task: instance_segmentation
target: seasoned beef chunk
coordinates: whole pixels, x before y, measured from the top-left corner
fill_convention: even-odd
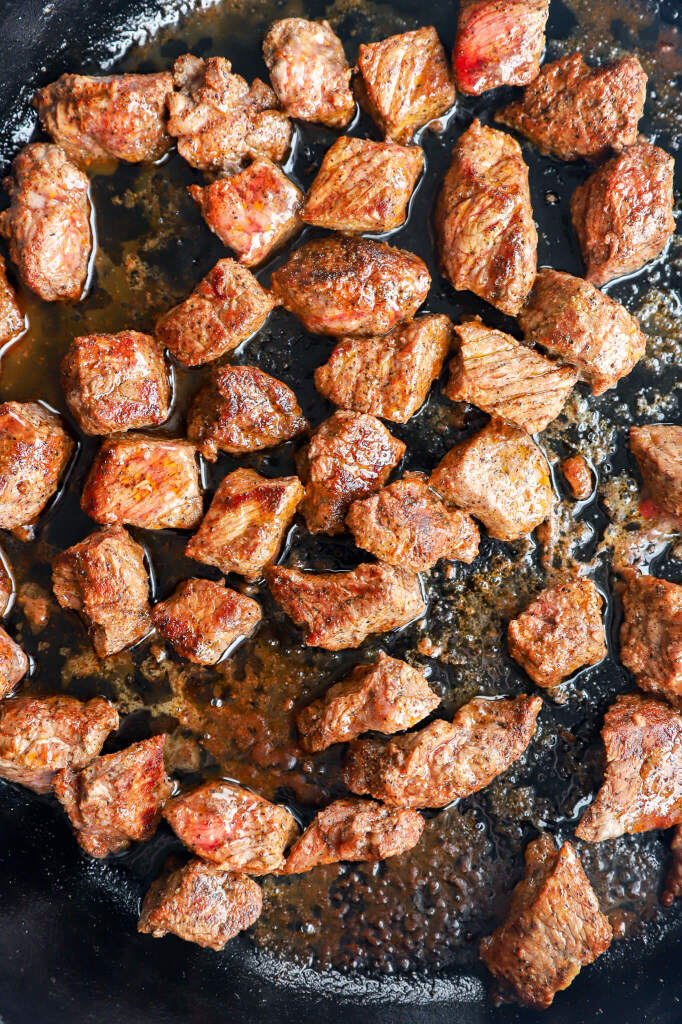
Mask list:
[[[311,240],[296,250],[285,264],[272,275],[271,287],[277,300],[300,319],[306,329],[314,333],[368,337],[385,334],[399,323],[411,319],[426,297],[430,284],[430,276],[424,262],[413,254],[370,239],[333,236]]]
[[[616,277],[634,272],[661,253],[675,229],[673,213],[673,158],[663,150],[646,142],[641,142],[630,147],[595,170],[586,181],[576,189],[571,198],[571,214],[586,268],[585,278],[597,287]]]
[[[417,571],[430,569],[442,558],[459,560],[470,564],[478,554],[479,529],[467,513],[455,508],[448,509],[430,487],[422,474],[412,473],[382,489],[379,493],[351,504],[346,521],[357,545],[383,561]]]
[[[550,515],[553,499],[549,469],[542,451],[527,434],[513,426],[493,421],[473,437],[458,444],[449,451],[430,476],[429,483],[447,504],[459,506],[482,521],[491,536],[508,542],[531,532]]]
[[[261,609],[256,601],[224,586],[224,584],[203,579],[193,578],[180,583],[172,595],[166,600],[155,605],[152,615],[154,626],[161,635],[170,642],[180,656],[192,662],[208,665],[216,664],[235,640],[251,634],[261,619]]]
[[[403,731],[412,727],[432,712],[440,704],[440,699],[430,688],[423,674],[404,662],[388,656],[381,652],[376,663],[357,665],[346,679],[332,686],[325,695],[297,712],[296,720],[303,748],[310,752],[318,752],[336,743],[351,741],[366,731],[376,731],[387,734]]]
[[[26,147],[13,161],[11,175],[2,182],[11,199],[9,208],[0,214],[0,233],[8,242],[10,256],[24,284],[45,301],[76,300],[82,296],[86,282],[92,247],[88,178],[66,156],[58,146],[44,143],[35,143]]]
[[[521,696],[513,699],[476,698],[458,710],[451,723],[439,719],[420,730],[387,740],[371,738],[354,740],[349,747],[343,773],[344,780],[349,789],[356,794],[368,794],[390,805],[406,807],[442,807],[455,799],[467,796],[483,788],[521,756],[533,737],[536,718],[542,704],[540,697]]]
[[[424,828],[424,819],[417,811],[386,807],[376,802],[350,798],[344,798],[336,801],[318,813],[311,824],[293,846],[286,861],[282,874],[293,874],[305,872],[317,866],[342,861],[377,861],[392,857],[411,849],[418,843]]]
[[[53,564],[53,589],[59,605],[78,612],[88,628],[91,640],[98,656],[104,658],[136,643],[150,631],[149,582],[144,562],[144,551],[121,526],[114,526],[95,532],[81,542],[59,554]]]
[[[29,669],[29,661],[23,649],[0,626],[0,700],[8,695],[27,673]]]
[[[171,933],[186,941],[219,951],[237,934],[255,922],[260,915],[262,907],[262,893],[258,884],[245,875],[234,873],[199,860],[192,860],[183,867],[167,870],[152,884],[143,902],[137,931],[159,937]]]
[[[640,688],[663,695],[676,705],[682,706],[682,586],[649,575],[645,576],[633,570],[627,570],[622,595],[624,617],[620,634],[620,660],[634,675]]]
[[[25,324],[24,317],[17,303],[16,296],[7,278],[5,259],[0,255],[0,346],[4,346],[24,330]],[[2,222],[0,214],[0,224]]]
[[[636,459],[649,495],[658,507],[676,517],[682,517],[682,427],[675,425],[652,424],[639,427],[631,427],[629,432],[630,448]]]
[[[197,444],[204,457],[210,461],[215,461],[220,450],[236,455],[276,446],[301,434],[308,426],[293,391],[277,379],[252,366],[228,365],[213,370],[209,382],[194,397],[188,415],[187,431],[189,439]]]
[[[101,858],[127,849],[133,841],[147,841],[152,837],[159,823],[162,808],[172,791],[172,784],[164,769],[164,746],[166,737],[162,734],[135,744],[119,752],[96,758],[79,771],[69,767],[57,772],[54,781],[54,792],[64,808],[75,830],[78,841],[85,851],[94,857]]]
[[[263,156],[257,159],[244,170],[232,177],[219,179],[204,187],[192,184],[188,190],[200,207],[202,215],[208,226],[224,244],[235,252],[241,264],[248,267],[258,264],[292,238],[303,227],[298,214],[303,201],[303,192],[271,161]]]
[[[461,0],[453,56],[453,67],[457,89],[464,94],[477,95],[502,85],[525,85],[536,78],[545,42],[545,29],[549,8],[549,0]]]
[[[495,120],[522,133],[537,145],[540,150],[564,160],[586,159],[597,160],[607,156],[611,149],[619,151],[637,142],[637,124],[642,116],[646,94],[647,77],[637,57],[624,58],[600,68],[590,68],[578,52],[543,66],[537,78],[527,86],[522,99],[515,101],[496,114]]]
[[[670,907],[676,899],[682,896],[682,826],[677,825],[673,833],[673,838],[671,842],[671,856],[665,883],[665,888],[660,899],[664,906]]]
[[[576,836],[588,842],[598,842],[623,835],[670,827],[682,823],[682,715],[664,702],[634,694],[618,696],[615,703],[606,713],[602,730],[606,761],[604,781],[594,800],[585,812],[576,830]]]
[[[600,395],[628,374],[644,353],[647,341],[637,321],[624,307],[586,281],[562,272],[546,268],[539,271],[529,296],[518,317],[526,341],[537,344],[577,369],[582,379],[588,382],[594,395]]]
[[[383,337],[367,338],[344,338],[337,345],[326,364],[316,369],[314,377],[317,390],[337,407],[370,414],[396,422],[406,422],[422,405],[432,384],[439,376],[453,339],[453,327],[447,315],[423,315],[406,324],[399,325]]]
[[[39,793],[51,791],[55,772],[66,767],[82,768],[98,754],[108,734],[117,728],[119,723],[117,711],[109,701],[98,697],[86,702],[67,696],[36,698],[27,696],[7,699],[0,704],[0,777],[19,783]]]
[[[171,398],[170,383],[162,349],[153,337],[134,331],[124,331],[117,334],[99,334],[77,337],[62,361],[61,372],[62,386],[69,409],[83,431],[89,434],[104,434],[157,425],[164,422],[169,415]]]
[[[224,869],[260,875],[272,872],[282,867],[285,860],[285,850],[300,833],[296,821],[285,808],[269,802],[258,795],[230,782],[219,780],[207,782],[189,792],[170,799],[164,811],[164,816],[178,837],[195,854],[203,859],[221,865]]]
[[[92,519],[101,524],[126,524],[149,529],[177,528],[191,529],[197,526],[202,516],[203,506],[194,444],[183,441],[132,433],[127,435],[115,435],[105,440],[94,460],[82,494],[81,507]]]
[[[303,487],[297,477],[267,478],[248,468],[239,468],[226,476],[219,486],[198,531],[187,544],[186,552],[188,556],[206,564],[216,566],[223,573],[235,572],[255,581],[262,576],[263,569],[275,561],[282,546],[286,532],[304,495]]]
[[[168,132],[177,138],[178,153],[192,166],[202,170],[228,171],[260,156],[265,156],[276,162],[283,160],[291,143],[292,127],[288,117],[279,110],[276,95],[261,80],[255,79],[250,87],[242,77],[231,72],[231,62],[221,57],[210,57],[204,60],[187,53],[173,63],[173,78],[176,90],[168,96]]]
[[[592,473],[587,462],[583,456],[577,455],[565,459],[561,464],[561,471],[570,489],[573,498],[577,500],[585,500],[589,498],[593,489]]]
[[[447,111],[455,101],[455,93],[445,52],[435,29],[430,25],[415,30],[392,36],[378,42],[359,45],[357,66],[360,77],[357,86],[360,102],[368,111],[386,138],[406,143],[418,128]]]
[[[74,444],[63,428],[61,418],[38,403],[7,402],[0,405],[0,528],[9,529],[27,525],[37,518],[57,489],[62,474],[72,455]]]
[[[515,1001],[534,1010],[550,1007],[556,993],[565,989],[572,983],[582,967],[594,961],[610,946],[613,932],[607,918],[600,911],[599,903],[572,845],[566,841],[558,852],[551,837],[544,833],[528,845],[525,852],[526,874],[514,889],[506,921],[491,935],[483,939],[480,946],[480,956],[497,981],[500,1001]]]
[[[423,168],[423,151],[417,146],[405,147],[389,142],[379,142],[345,136],[338,139],[325,154],[319,171],[308,192],[300,218],[308,224],[348,233],[385,232],[400,226],[406,220],[408,202]]]
[[[341,42],[327,21],[316,22],[296,17],[276,21],[268,30],[263,43],[263,57],[270,74],[271,84],[283,109],[289,116],[338,128],[344,127],[351,119],[355,110],[355,103],[349,85],[351,73]]]
[[[343,531],[345,517],[351,503],[380,489],[405,452],[405,444],[395,439],[376,417],[348,411],[337,411],[315,431],[309,443],[299,454],[297,460],[300,476],[305,486],[305,496],[301,508],[310,533],[337,533]]]
[[[426,608],[418,576],[408,570],[381,564],[363,563],[348,572],[317,573],[276,566],[266,569],[266,578],[276,601],[296,624],[303,627],[305,644],[335,651],[360,646],[370,634],[386,632],[400,627],[425,614]]]
[[[460,342],[456,354],[450,365],[450,378],[444,392],[450,400],[468,402],[488,413],[520,427],[530,433],[540,432],[560,413],[578,377],[574,369],[554,362],[515,340],[512,336],[488,327],[477,317],[454,328]]]
[[[456,290],[470,290],[508,315],[517,315],[532,286],[536,271],[537,233],[533,219],[528,181],[528,170],[517,142],[507,134],[482,125],[477,119],[459,139],[453,151],[453,160],[444,180],[436,207],[436,224],[441,264],[446,275]]]

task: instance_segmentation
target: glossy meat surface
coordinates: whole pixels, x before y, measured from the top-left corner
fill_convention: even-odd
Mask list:
[[[181,582],[169,598],[155,605],[152,614],[153,624],[164,639],[168,640],[179,655],[187,660],[198,664],[209,665],[216,664],[235,641],[252,633],[262,618],[260,607],[256,601],[219,583],[204,579],[193,578]]]
[[[5,630],[0,627],[0,700],[8,696],[29,670],[29,660],[22,648],[13,640]]]
[[[677,706],[682,706],[682,586],[650,575],[641,575],[633,569],[625,573],[625,584],[622,590],[623,618],[620,634],[620,660],[634,675],[638,685],[643,689],[665,697]]]
[[[502,85],[525,85],[535,79],[539,71],[539,64],[545,44],[545,30],[549,9],[549,0],[461,0],[453,57],[453,67],[457,89],[464,94],[477,95]]]
[[[28,525],[38,517],[57,490],[63,473],[72,456],[74,443],[64,429],[61,418],[50,410],[37,403],[7,402],[0,404],[0,527],[6,529]]]
[[[561,464],[561,471],[574,499],[582,501],[589,498],[593,489],[592,473],[588,464],[584,457],[580,455],[575,455],[564,460]]]
[[[648,494],[659,508],[677,517],[682,517],[682,427],[677,425],[650,424],[639,427],[631,427],[629,433],[630,448],[636,459]]]
[[[15,293],[7,278],[6,265],[4,258],[0,255],[0,346],[4,346],[15,338],[24,330],[25,324],[24,317],[18,305]]]

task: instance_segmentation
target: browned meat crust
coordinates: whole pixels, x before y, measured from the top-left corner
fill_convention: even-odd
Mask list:
[[[18,305],[15,293],[7,278],[6,265],[4,258],[0,255],[0,346],[4,346],[18,336],[25,329],[25,319]]]
[[[170,642],[180,656],[194,663],[209,665],[216,664],[235,641],[251,634],[261,620],[261,609],[256,601],[238,592],[225,587],[224,583],[194,578],[180,583],[172,595],[166,600],[155,605],[152,614],[154,626],[163,637]]]
[[[461,93],[477,95],[501,85],[525,85],[535,79],[539,71],[539,64],[545,44],[545,27],[549,10],[549,0],[461,0],[453,56],[453,66],[457,88]]]
[[[660,694],[676,705],[682,705],[682,586],[651,576],[644,576],[633,570],[626,570],[622,597],[624,617],[620,633],[620,657],[622,662],[634,675],[638,684],[642,689]]]
[[[60,479],[73,453],[74,443],[64,429],[59,416],[37,403],[6,402],[0,405],[0,527],[7,529],[28,525],[37,518],[58,488]]]
[[[22,648],[0,626],[0,700],[7,696],[28,672],[29,668],[29,660]]]
[[[580,455],[575,455],[564,460],[561,464],[561,471],[570,489],[573,498],[577,500],[587,500],[591,495],[593,487],[592,473],[588,464],[584,457]]]
[[[651,498],[658,507],[676,517],[682,517],[682,427],[675,425],[652,424],[639,427],[631,427],[629,432],[630,448],[636,459],[648,493]]]

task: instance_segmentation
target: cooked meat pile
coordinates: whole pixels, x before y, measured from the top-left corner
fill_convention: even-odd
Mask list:
[[[565,459],[561,464],[561,470],[564,477],[574,499],[579,500],[587,500],[591,495],[593,488],[592,474],[589,465],[582,455],[576,455]]]
[[[453,58],[453,67],[458,91],[475,96],[501,85],[525,85],[535,79],[540,69],[539,64],[545,42],[545,30],[549,9],[549,0],[461,0]]]
[[[682,586],[629,569],[624,573],[625,583],[622,590],[623,618],[620,635],[620,657],[622,664],[632,672],[640,688],[662,695],[676,705],[682,706]]]
[[[682,427],[675,425],[652,424],[639,427],[631,427],[629,432],[630,448],[636,459],[649,496],[660,509],[676,517],[682,517]]]
[[[63,473],[72,456],[74,443],[64,429],[60,417],[39,403],[7,402],[0,404],[0,528],[9,529],[29,525],[38,517],[57,490]]]
[[[216,664],[235,641],[251,634],[261,620],[261,609],[256,601],[219,583],[204,579],[190,579],[182,582],[168,599],[156,605],[152,614],[153,624],[162,637],[168,640],[180,656],[192,662],[208,665]]]
[[[16,295],[7,278],[6,265],[4,258],[0,255],[0,346],[4,346],[18,336],[25,329],[25,320],[17,302]]]

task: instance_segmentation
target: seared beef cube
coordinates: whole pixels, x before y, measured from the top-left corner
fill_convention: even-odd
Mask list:
[[[91,640],[98,656],[102,658],[119,652],[143,638],[152,629],[149,602],[149,583],[144,561],[144,551],[122,527],[116,526],[95,532],[81,542],[59,554],[53,564],[53,589],[59,605],[78,612],[88,628]]]
[[[230,782],[219,780],[207,782],[192,791],[174,798],[166,805],[164,816],[178,837],[195,854],[203,859],[221,865],[224,869],[260,875],[275,871],[284,865],[286,848],[300,833],[294,817],[284,808],[269,802],[258,795]]]
[[[270,254],[291,239],[302,227],[298,213],[303,201],[303,192],[274,164],[265,157],[255,160],[249,167],[232,177],[220,179],[204,187],[193,185],[189,187],[189,192],[199,205],[204,219],[209,227],[225,245],[234,251],[243,265],[249,267],[264,261]]]
[[[338,407],[371,414],[395,422],[405,422],[414,415],[426,399],[430,386],[439,376],[453,339],[453,329],[450,319],[443,315],[424,315],[406,324],[398,326],[381,338],[345,338],[338,343],[327,363],[315,370],[314,380],[317,391]]]
[[[235,641],[251,634],[261,620],[261,611],[257,602],[217,582],[195,578],[181,582],[169,599],[154,606],[152,615],[155,628],[163,637],[169,641],[180,656],[192,662],[208,665],[216,664]]]
[[[301,508],[310,533],[338,533],[344,531],[344,520],[351,503],[380,489],[405,452],[405,444],[395,439],[376,417],[348,411],[337,411],[317,429],[297,459],[299,474],[305,485],[305,496]]]
[[[525,85],[535,79],[539,72],[540,61],[545,43],[545,30],[549,9],[549,0],[461,0],[453,57],[453,66],[457,90],[468,95],[477,95],[502,85]]]
[[[265,574],[274,598],[296,625],[303,627],[305,645],[322,647],[327,650],[339,650],[360,646],[370,634],[385,632],[401,627],[424,615],[426,608],[418,576],[408,570],[381,564],[364,563],[347,572],[317,573],[276,566],[268,568]]]
[[[624,307],[583,279],[551,269],[540,269],[529,296],[518,317],[526,341],[537,344],[577,369],[582,379],[588,382],[594,395],[600,395],[628,374],[644,353],[647,341],[637,321]]]
[[[263,43],[263,58],[270,72],[272,86],[283,109],[289,116],[338,128],[344,127],[351,119],[355,111],[355,104],[349,85],[351,74],[341,41],[326,21],[317,22],[293,17],[277,21],[269,29]]]
[[[591,174],[587,181],[576,189],[571,198],[571,215],[586,267],[585,278],[597,287],[615,278],[638,270],[662,252],[675,229],[673,213],[673,158],[663,150],[643,141],[630,147],[621,154],[613,157]]]
[[[629,433],[630,447],[636,459],[649,495],[658,507],[676,517],[682,517],[682,427],[674,425],[653,424],[640,427],[631,427]]]
[[[265,292],[250,271],[231,259],[226,258],[220,260],[202,280],[187,299],[164,314],[156,324],[155,332],[158,339],[180,363],[186,366],[196,366],[215,360],[237,347],[262,327],[275,304],[269,293]]]
[[[606,761],[603,784],[576,828],[576,836],[588,842],[599,842],[623,835],[670,827],[682,823],[682,715],[664,702],[635,694],[617,696],[615,703],[606,713],[602,730]]]
[[[132,434],[113,436],[104,441],[94,461],[83,491],[81,505],[84,512],[100,524],[126,524],[149,529],[177,528],[191,529],[197,526],[204,512],[194,445],[185,441]]]
[[[580,454],[568,458],[561,463],[561,470],[574,499],[583,501],[589,498],[593,489],[592,473],[586,460]]]
[[[536,271],[537,251],[537,232],[533,218],[528,181],[528,172],[519,144],[507,134],[483,125],[476,119],[458,141],[453,152],[453,160],[444,180],[437,203],[435,214],[441,264],[453,287],[458,290],[469,290],[507,314],[516,316],[532,286]]]
[[[357,66],[360,77],[357,86],[360,102],[368,111],[386,138],[406,143],[416,130],[447,111],[455,103],[455,92],[445,52],[435,29],[430,25],[415,30],[392,36],[378,42],[359,45]]]
[[[296,720],[303,748],[310,752],[318,752],[336,743],[347,742],[368,731],[376,731],[387,734],[403,731],[412,727],[432,712],[440,704],[440,699],[430,688],[423,674],[404,662],[390,657],[381,652],[375,664],[357,665],[346,679],[332,686],[323,697],[298,711]]]
[[[19,308],[15,294],[7,278],[5,260],[0,255],[0,346],[4,346],[24,330],[25,324],[24,316]]]
[[[399,323],[411,319],[426,297],[430,284],[430,275],[424,262],[413,254],[370,239],[333,236],[312,240],[297,249],[285,264],[272,275],[271,287],[278,302],[300,319],[306,329],[314,333],[368,337],[385,334]]]
[[[454,800],[481,790],[519,758],[531,742],[542,701],[539,697],[520,696],[514,699],[498,699],[476,698],[459,709],[452,722],[437,720],[420,730],[388,740],[370,738],[353,741],[348,749],[343,774],[344,782],[353,793],[370,795],[390,805],[406,807],[442,807]]]
[[[152,337],[133,330],[118,333],[77,337],[61,363],[62,386],[69,409],[83,431],[89,434],[104,434],[157,425],[164,422],[169,415],[171,395],[169,378],[161,345]]]
[[[377,802],[348,798],[336,801],[318,813],[311,824],[293,846],[281,874],[295,874],[307,871],[317,866],[342,861],[378,861],[398,855],[412,848],[418,843],[424,828],[424,819],[418,812],[406,809],[385,807]]]
[[[220,450],[236,455],[276,446],[292,439],[307,429],[308,425],[293,391],[280,381],[252,366],[228,365],[212,371],[210,382],[195,395],[189,411],[187,430],[189,439],[196,443],[205,458],[210,461],[215,461]]]
[[[417,146],[405,147],[389,142],[384,143],[344,136],[337,140],[326,153],[318,173],[308,192],[300,218],[308,224],[339,231],[358,234],[368,232],[379,233],[389,231],[404,223],[410,198],[423,168],[423,151]]]
[[[206,564],[216,566],[223,573],[235,572],[255,581],[262,576],[263,569],[275,561],[282,546],[286,532],[304,495],[303,487],[297,477],[267,479],[251,469],[240,468],[225,477],[219,486],[198,531],[189,541],[185,551],[188,556]]]
[[[500,1001],[513,1001],[538,1010],[550,1007],[556,993],[565,989],[572,983],[582,967],[593,962],[610,946],[613,932],[607,918],[600,911],[599,903],[572,845],[566,841],[558,852],[552,838],[544,833],[528,845],[525,852],[526,874],[513,891],[510,908],[505,922],[480,944],[480,956],[497,981]]]
[[[646,95],[647,77],[636,57],[628,57],[599,68],[589,68],[579,52],[543,66],[537,78],[527,86],[522,99],[512,103],[496,114],[495,120],[519,131],[536,144],[541,151],[565,160],[585,159],[598,160],[608,155],[610,149],[620,151],[636,142],[638,122],[642,116]]]
[[[172,784],[164,769],[164,746],[166,737],[162,734],[135,744],[119,752],[96,758],[78,772],[69,766],[58,772],[54,780],[54,792],[66,811],[82,848],[93,857],[99,858],[128,849],[133,841],[148,841],[156,831],[164,804],[172,792]]]
[[[26,674],[29,669],[29,661],[23,649],[0,626],[0,700],[8,695]]]
[[[72,455],[74,444],[63,428],[61,418],[38,403],[7,402],[0,405],[0,528],[10,529],[31,524],[43,510],[58,487],[60,478]]]
[[[631,671],[642,689],[661,694],[674,704],[682,707],[682,586],[650,575],[643,576],[634,570],[627,570],[622,597],[624,616],[620,634],[620,658],[623,665]]]
[[[177,138],[178,153],[192,166],[204,170],[231,171],[248,161],[264,155],[277,163],[284,159],[291,143],[292,127],[288,117],[279,110],[276,95],[261,80],[255,79],[250,87],[242,77],[231,72],[231,62],[221,57],[210,57],[204,60],[187,53],[173,63],[173,78],[176,90],[168,96],[168,132]]]
[[[671,855],[665,882],[665,887],[661,897],[661,901],[665,907],[670,907],[676,899],[682,895],[682,826],[677,826],[674,831],[670,849]]]
[[[458,350],[450,365],[450,377],[444,393],[451,400],[471,403],[494,417],[498,417],[518,426],[530,433],[540,432],[559,415],[577,380],[575,369],[555,363],[515,340],[512,336],[485,326],[477,317],[454,328],[459,340]]]
[[[35,143],[26,147],[13,161],[11,175],[2,182],[11,199],[10,207],[0,214],[0,234],[7,239],[10,257],[25,285],[45,301],[78,300],[82,296],[86,282],[92,247],[88,178],[71,162],[57,145]]]
[[[171,933],[186,941],[218,951],[223,949],[229,940],[256,921],[262,910],[262,893],[258,884],[244,874],[237,874],[199,860],[192,860],[186,865],[175,870],[166,871],[152,884],[143,902],[137,931],[159,937]]]
[[[7,699],[0,704],[0,777],[19,783],[39,793],[48,793],[52,788],[55,772],[66,767],[82,768],[99,753],[109,733],[117,728],[119,723],[118,713],[109,701],[99,697],[86,702],[67,696],[36,698],[27,696]]]
[[[432,473],[428,482],[446,503],[461,507],[482,521],[491,537],[510,542],[530,533],[549,516],[554,501],[548,465],[542,451],[526,433],[510,425],[493,421],[477,434],[452,448]]]
[[[384,488],[377,494],[352,503],[345,522],[353,535],[357,545],[383,561],[418,571],[430,569],[442,558],[459,560],[470,564],[477,555],[480,536],[476,525],[467,513],[455,508],[448,509],[428,484],[424,475],[413,473]]]

